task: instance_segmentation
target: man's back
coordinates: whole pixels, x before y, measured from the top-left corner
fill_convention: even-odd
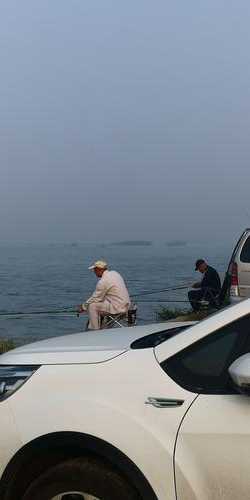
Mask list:
[[[207,269],[205,273],[201,284],[201,288],[209,288],[215,291],[217,291],[219,292],[221,288],[221,285],[220,278],[217,272],[213,267],[209,266],[207,266]]]
[[[130,303],[130,300],[128,291],[124,281],[122,277],[118,272],[111,270],[112,271],[106,270],[103,274],[97,286],[105,289],[105,299],[111,304],[115,311],[122,311],[127,309]]]

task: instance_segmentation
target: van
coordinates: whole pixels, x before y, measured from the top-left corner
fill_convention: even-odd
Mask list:
[[[229,263],[228,271],[227,271],[229,278],[229,288],[230,302],[233,303],[239,302],[239,301],[250,297],[250,228],[246,228],[243,232],[236,245]]]

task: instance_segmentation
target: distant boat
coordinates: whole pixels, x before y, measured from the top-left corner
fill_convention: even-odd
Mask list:
[[[111,245],[120,246],[150,246],[152,245],[152,241],[146,240],[127,240],[123,241],[115,242],[111,243]]]
[[[182,240],[172,240],[174,241],[167,242],[166,245],[170,247],[174,247],[185,246],[188,244],[186,241]]]

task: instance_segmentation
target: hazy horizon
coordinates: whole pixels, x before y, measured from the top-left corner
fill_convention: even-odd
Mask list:
[[[2,245],[23,242],[109,242],[134,239],[139,240],[169,241],[178,239],[197,242],[233,242],[250,223],[249,193],[250,163],[249,131],[250,123],[250,95],[249,34],[250,3],[244,0],[239,3],[228,0],[201,2],[172,2],[160,0],[155,4],[146,0],[123,1],[119,0],[70,0],[9,1],[1,6],[0,17],[1,38],[0,53],[2,65],[0,88],[1,121],[0,132],[1,170],[0,195]]]

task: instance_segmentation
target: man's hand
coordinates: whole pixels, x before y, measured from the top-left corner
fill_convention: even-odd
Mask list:
[[[192,287],[193,288],[200,288],[201,286],[201,282],[197,282],[193,284]]]
[[[81,304],[77,306],[77,312],[78,314],[86,312],[86,309],[83,304]]]

